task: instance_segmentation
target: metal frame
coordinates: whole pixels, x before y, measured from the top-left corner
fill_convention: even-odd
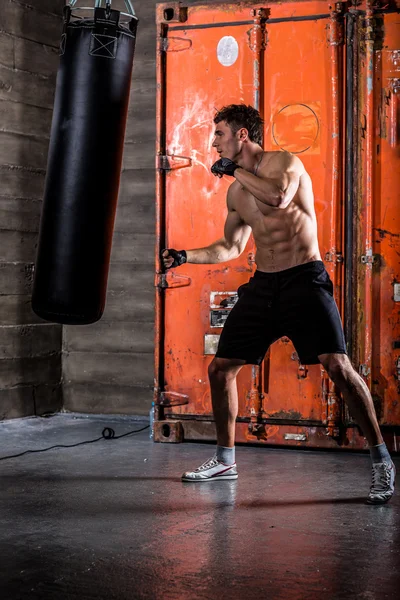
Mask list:
[[[93,10],[96,8],[101,8],[102,4],[103,4],[103,0],[94,0],[94,7],[75,7],[77,0],[69,0],[69,6],[75,10]],[[137,18],[132,4],[130,0],[124,0],[125,5],[128,12],[121,12],[120,14],[124,16]],[[104,0],[105,7],[111,8],[112,0]]]
[[[354,266],[353,256],[354,248],[353,250],[354,238],[353,232],[354,192],[354,162],[353,139],[354,117],[354,73],[355,59],[353,51],[353,39],[356,22],[356,17],[354,12],[348,12],[345,17],[346,23],[346,125],[345,196],[345,203],[346,207],[345,214],[345,306],[344,315],[345,335],[347,342],[349,356],[353,358],[354,351],[353,346],[353,279],[352,275]]]

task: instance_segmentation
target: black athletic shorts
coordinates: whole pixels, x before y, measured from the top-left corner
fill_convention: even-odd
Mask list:
[[[281,337],[286,336],[294,343],[301,365],[319,364],[318,355],[332,353],[347,353],[341,320],[333,295],[333,285],[322,261],[314,261],[274,273],[256,271],[249,281],[238,289],[238,300],[232,309],[227,319],[221,335],[216,357],[240,359],[249,364],[261,364],[270,345]]]

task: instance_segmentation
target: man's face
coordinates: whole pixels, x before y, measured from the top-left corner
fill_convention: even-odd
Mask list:
[[[216,126],[213,143],[212,145],[217,151],[221,159],[222,158],[228,158],[234,162],[240,152],[243,143],[240,140],[240,129],[235,135],[225,121],[220,121]]]

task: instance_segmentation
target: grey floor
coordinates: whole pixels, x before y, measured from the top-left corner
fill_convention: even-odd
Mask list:
[[[32,454],[0,462],[0,599],[81,600],[187,599],[246,600],[265,597],[271,600],[355,599],[359,600],[400,599],[400,491],[388,505],[377,507],[364,504],[370,483],[369,455],[244,447],[237,448],[239,480],[196,485],[180,482],[180,474],[211,456],[213,447],[206,444],[152,444],[146,431],[137,435],[70,448]],[[0,423],[0,456],[61,444],[71,444],[100,437],[104,427],[111,426],[117,435],[146,425],[138,421],[112,417],[77,417],[61,414],[54,417],[15,420]],[[400,460],[394,459],[400,473]]]

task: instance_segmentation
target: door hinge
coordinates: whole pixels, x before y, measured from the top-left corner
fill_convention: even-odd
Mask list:
[[[183,275],[177,275],[171,271],[167,273],[157,273],[155,279],[155,287],[162,289],[167,289],[190,286],[191,282],[191,278]]]
[[[250,267],[254,267],[253,266],[255,263],[255,253],[253,252],[249,252],[247,256],[247,261]]]
[[[359,367],[359,374],[364,377],[368,377],[370,375],[371,371],[367,364],[360,364]]]
[[[344,32],[342,14],[342,4],[338,2],[335,7],[336,8],[336,12],[331,13],[331,18],[326,30],[327,40],[328,44],[332,46],[340,46],[344,44]]]
[[[324,408],[322,422],[326,427],[326,435],[335,439],[340,436],[341,412],[341,405],[339,396],[337,394],[332,382],[329,378],[327,372],[322,367],[321,372],[321,393],[322,405]]]
[[[291,360],[299,362],[298,363],[298,369],[297,378],[300,379],[306,379],[308,375],[308,370],[307,366],[300,363],[300,360],[297,351],[293,352],[291,356]]]
[[[158,39],[158,52],[181,52],[190,49],[192,45],[192,39],[173,37],[162,37]]]
[[[395,378],[399,381],[400,381],[400,356],[399,356],[396,361],[395,366],[396,370],[395,374]]]
[[[308,374],[308,369],[306,365],[299,364],[297,378],[299,379],[303,379],[307,378]]]
[[[339,437],[340,433],[340,405],[338,395],[334,392],[329,392],[327,398],[327,435],[333,438]]]
[[[192,160],[190,157],[186,157],[171,155],[157,155],[157,169],[162,170],[174,170],[193,166],[192,165]]]
[[[378,258],[378,256],[372,253],[372,249],[368,249],[364,255],[363,256],[362,254],[360,259],[362,264],[373,264],[377,262]]]
[[[166,274],[161,273],[157,273],[155,279],[155,287],[162,289],[164,289],[168,287],[168,284],[166,278]]]
[[[325,261],[329,262],[333,262],[334,264],[339,263],[343,263],[344,259],[342,253],[340,252],[327,252],[325,255]]]

